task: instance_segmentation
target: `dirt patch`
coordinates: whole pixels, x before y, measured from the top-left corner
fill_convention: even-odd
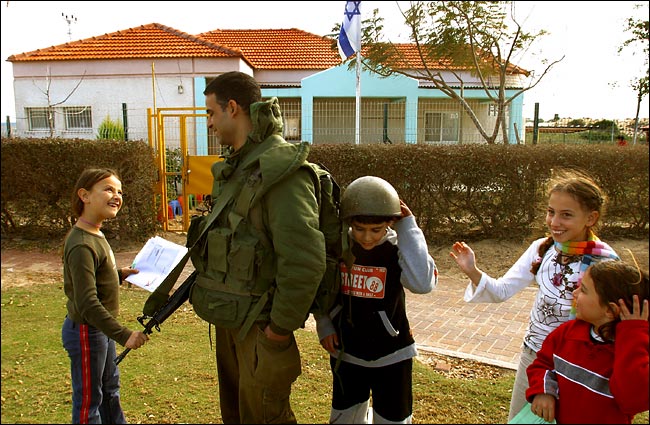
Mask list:
[[[62,283],[62,273],[52,272],[16,270],[12,268],[4,268],[3,266],[1,273],[2,287],[3,289],[13,287],[27,287],[39,284],[51,284]]]
[[[505,375],[514,375],[515,371],[511,369],[502,368],[479,362],[472,360],[464,359],[420,350],[416,360],[446,375],[451,378],[467,380],[482,379],[495,379]]]
[[[15,266],[10,272],[6,272],[6,265],[3,257],[2,274],[2,287],[13,284],[26,285],[38,283],[48,275],[47,271],[52,269],[43,268],[41,263],[43,258],[51,258],[52,254],[60,256],[63,241],[42,241],[2,238],[2,249],[13,249],[30,252],[31,264],[26,270],[18,270]],[[483,240],[469,243],[470,247],[474,250],[478,266],[487,273],[495,277],[503,275],[523,253],[530,244],[529,240],[523,242],[511,241]],[[630,250],[642,268],[648,269],[649,255],[649,240],[621,239],[607,241],[625,261],[632,262],[632,257],[628,250]],[[435,261],[441,277],[465,280],[466,278],[449,255],[451,244],[430,246],[429,250]],[[136,253],[142,248],[143,244],[121,240],[114,240],[109,242],[117,256],[121,253]],[[186,241],[186,232],[162,232],[157,235],[178,244],[185,245]]]

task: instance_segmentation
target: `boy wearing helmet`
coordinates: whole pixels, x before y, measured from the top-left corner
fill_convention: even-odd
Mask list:
[[[340,208],[341,218],[349,228],[350,248],[354,261],[350,271],[342,264],[342,282],[340,303],[326,316],[315,315],[320,343],[330,354],[330,362],[333,375],[333,393],[330,423],[412,423],[412,359],[418,354],[407,317],[404,288],[416,294],[428,293],[436,287],[438,275],[434,260],[429,254],[425,238],[409,208],[399,197],[392,185],[379,177],[367,176],[354,180],[343,193]],[[374,401],[370,410],[370,393]]]

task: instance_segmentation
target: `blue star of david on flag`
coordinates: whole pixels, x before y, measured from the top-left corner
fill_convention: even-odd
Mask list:
[[[360,51],[361,47],[361,26],[360,5],[361,1],[347,1],[345,7],[344,16],[338,40],[338,49],[342,60],[345,60],[356,52]]]

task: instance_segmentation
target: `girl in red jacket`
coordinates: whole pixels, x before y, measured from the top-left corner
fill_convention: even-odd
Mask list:
[[[584,275],[581,283],[574,293],[577,304],[576,320],[571,320],[561,325],[546,338],[535,360],[527,369],[529,387],[526,393],[527,400],[532,403],[531,411],[548,422],[555,420],[559,423],[601,423],[630,424],[636,414],[649,410],[649,297],[648,272],[620,261],[604,261],[590,265]]]

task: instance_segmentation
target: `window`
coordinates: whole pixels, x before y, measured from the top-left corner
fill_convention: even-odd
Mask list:
[[[301,141],[301,103],[299,99],[284,98],[286,99],[279,99],[280,108],[282,113],[283,121],[283,137],[289,141]]]
[[[66,128],[68,130],[81,130],[92,129],[92,111],[90,106],[83,107],[67,107],[63,108],[65,118]]]
[[[454,112],[425,112],[425,142],[458,142],[458,113]]]
[[[48,121],[48,108],[38,107],[40,108],[26,108],[29,126],[29,130],[49,130],[50,128]],[[52,120],[52,125],[54,128],[54,120]]]
[[[441,130],[442,122],[442,113],[437,113],[429,112],[425,114],[425,141],[429,142],[434,141],[440,141]]]

